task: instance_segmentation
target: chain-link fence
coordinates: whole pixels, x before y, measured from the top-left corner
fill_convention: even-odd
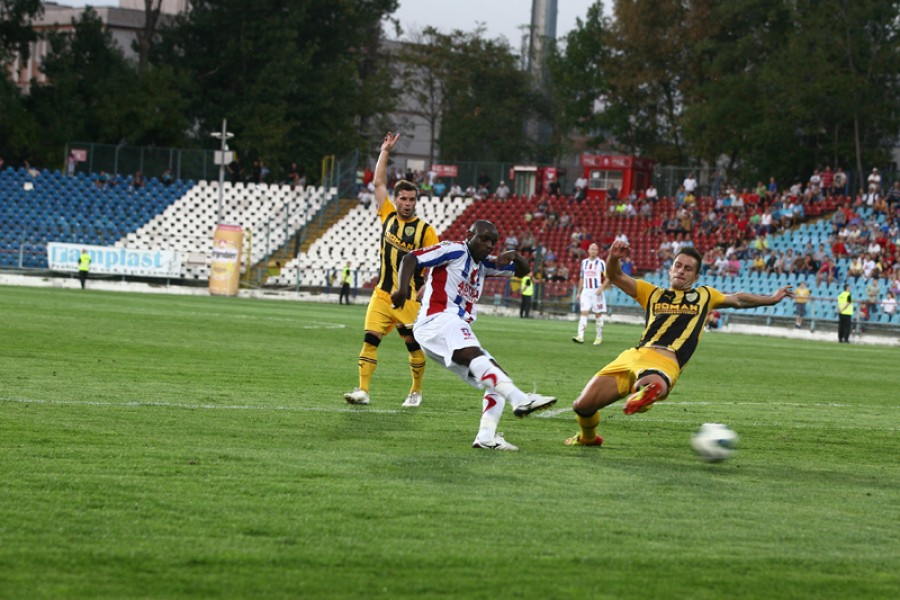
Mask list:
[[[76,163],[76,172],[95,173],[102,171],[122,175],[131,175],[138,171],[142,172],[147,178],[160,177],[167,169],[171,170],[174,178],[184,180],[217,180],[219,175],[219,165],[214,163],[214,150],[148,147],[102,144],[83,142],[70,142],[67,147],[67,157],[72,150],[85,159]]]

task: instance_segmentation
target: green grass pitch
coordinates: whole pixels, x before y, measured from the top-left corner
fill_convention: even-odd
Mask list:
[[[600,348],[572,344],[575,323],[482,316],[474,327],[479,337],[521,388],[559,396],[552,410],[516,420],[508,410],[499,428],[520,453],[471,450],[481,410],[480,394],[431,361],[420,409],[401,409],[410,382],[405,347],[393,333],[382,345],[369,407],[347,407],[340,395],[355,386],[365,299],[350,305],[6,287],[0,290],[0,599],[102,598],[696,598],[896,598],[900,585],[900,463],[897,349],[708,332],[671,397],[647,414],[625,417],[618,403],[602,414],[603,449],[567,448],[562,441],[577,430],[569,405],[594,372],[640,336],[637,325],[609,324]],[[706,421],[725,422],[742,436],[736,456],[723,464],[703,464],[689,449],[690,432]]]

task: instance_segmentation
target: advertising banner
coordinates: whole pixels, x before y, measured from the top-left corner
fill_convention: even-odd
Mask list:
[[[237,295],[240,281],[241,255],[243,243],[243,230],[241,226],[235,225],[219,224],[216,229],[214,235],[210,269],[209,288],[210,295],[220,295],[233,296]]]
[[[431,170],[439,177],[449,177],[454,178],[458,177],[458,165],[454,165],[432,164]]]
[[[122,248],[64,243],[48,242],[47,247],[49,269],[57,271],[77,271],[82,249],[87,250],[91,257],[90,273],[142,277],[181,278],[181,256],[175,251],[151,250],[134,250]]]

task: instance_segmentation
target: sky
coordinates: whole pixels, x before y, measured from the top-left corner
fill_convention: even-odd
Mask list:
[[[507,38],[514,51],[520,48],[522,32],[518,27],[530,24],[532,0],[399,0],[399,9],[393,14],[405,31],[420,30],[431,24],[445,33],[457,29],[468,32],[473,31],[480,22],[486,27],[486,37],[493,39],[500,36]],[[557,36],[561,37],[573,29],[577,18],[584,20],[588,9],[596,0],[557,0],[558,9],[557,22]],[[118,6],[118,0],[55,0],[61,4],[75,6]],[[604,0],[604,7],[610,6],[613,0]]]

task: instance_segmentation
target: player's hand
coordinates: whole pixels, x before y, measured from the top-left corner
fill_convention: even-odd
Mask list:
[[[788,285],[778,289],[773,295],[773,297],[778,303],[785,297],[791,298],[795,295],[792,290],[792,285]]]
[[[390,152],[400,137],[400,133],[392,134],[391,132],[387,132],[384,138],[381,148],[381,152]]]
[[[423,297],[425,292],[425,287],[424,285],[418,289],[416,295],[416,301],[420,303],[421,303]]]
[[[513,262],[516,253],[513,249],[502,253],[497,256],[495,263],[498,268],[501,268]]]
[[[408,299],[406,291],[400,290],[399,289],[391,295],[392,308],[397,309],[402,309],[405,304],[406,300]]]
[[[629,243],[621,240],[617,240],[612,243],[609,250],[609,256],[614,258],[621,259],[625,257],[630,255],[630,247]]]

